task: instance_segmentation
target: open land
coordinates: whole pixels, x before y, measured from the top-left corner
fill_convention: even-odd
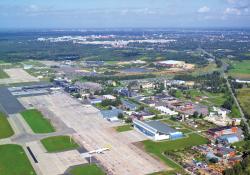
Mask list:
[[[250,115],[250,107],[249,109],[250,103],[250,88],[241,88],[243,89],[239,89],[237,93],[237,99],[238,99],[240,104],[245,112],[249,115]]]
[[[0,79],[9,78],[8,74],[4,71],[5,70],[0,69]]]
[[[105,174],[98,166],[94,164],[89,164],[91,165],[84,165],[78,166],[71,170],[70,173],[70,174],[75,175],[84,175],[82,174],[87,175],[105,175]]]
[[[15,83],[32,82],[36,82],[40,80],[36,78],[27,73],[26,71],[20,68],[12,68],[10,69],[5,69],[4,72],[6,72],[9,77],[10,78],[6,78],[0,79],[0,84],[10,84]]]
[[[48,152],[57,152],[69,150],[78,148],[80,146],[76,144],[78,143],[75,143],[73,139],[71,140],[69,136],[55,136],[53,137],[49,137],[41,140],[41,142]]]
[[[189,148],[193,146],[205,144],[207,143],[207,139],[197,134],[193,133],[194,134],[189,134],[188,137],[181,139],[180,139],[169,141],[155,142],[148,140],[142,142],[144,147],[146,151],[156,156],[162,160],[169,166],[176,169],[180,169],[180,166],[171,160],[166,157],[163,153],[165,152],[181,150],[182,149]]]
[[[14,133],[8,121],[6,116],[4,116],[6,115],[0,112],[0,138],[6,138],[12,136]]]
[[[21,146],[17,145],[0,145],[0,174],[5,175],[34,175],[36,174],[29,161],[24,151]]]
[[[130,125],[120,125],[122,126],[118,126],[115,128],[117,132],[123,132],[133,130],[133,127]]]
[[[250,60],[244,60],[242,61],[231,61],[231,63],[230,63],[232,67],[233,68],[229,70],[229,75],[230,75],[235,78],[242,79],[246,79],[246,80],[250,79]]]
[[[25,120],[29,125],[33,131],[33,132],[38,133],[48,133],[56,131],[50,123],[48,119],[44,118],[44,117],[41,112],[35,109],[31,109],[29,110],[28,110],[21,112],[21,114]]]

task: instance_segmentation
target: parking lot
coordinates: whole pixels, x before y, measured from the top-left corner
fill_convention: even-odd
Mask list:
[[[85,106],[65,93],[54,93],[56,94],[19,98],[25,107],[31,104],[39,109],[46,110],[46,109],[62,121],[69,127],[75,130],[74,139],[87,149],[90,151],[109,146],[111,146],[111,149],[103,154],[96,154],[95,156],[101,163],[109,174],[122,175],[132,175],[149,174],[151,173],[170,169],[163,164],[135,146],[131,143],[145,139],[143,137],[132,131],[126,134],[116,132],[110,123],[102,118],[98,110],[91,106]]]

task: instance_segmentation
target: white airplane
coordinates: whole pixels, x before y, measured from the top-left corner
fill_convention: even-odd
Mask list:
[[[110,150],[110,148],[106,147],[104,148],[98,149],[93,151],[87,152],[90,154],[94,154],[95,153],[100,154],[104,152],[105,151]]]

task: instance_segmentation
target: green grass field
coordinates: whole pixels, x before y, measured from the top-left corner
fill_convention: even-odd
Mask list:
[[[177,90],[175,94],[176,97],[179,98],[187,100],[191,100],[191,101],[195,102],[198,100],[195,98],[199,97],[203,97],[202,101],[199,101],[199,103],[209,106],[221,106],[225,101],[227,99],[225,94],[221,93],[211,93],[206,91],[202,91],[195,89],[191,89],[184,92],[180,91],[182,90]]]
[[[0,139],[9,137],[13,135],[14,133],[5,115],[6,114],[4,114],[0,112]]]
[[[9,75],[1,69],[0,70],[0,79],[9,78]]]
[[[193,71],[192,74],[193,76],[197,76],[206,74],[211,73],[215,71],[218,71],[219,69],[215,63],[211,63],[206,66],[204,67],[199,67],[194,69],[194,73]]]
[[[164,141],[160,142],[156,142],[149,140],[144,141],[142,142],[146,151],[154,155],[159,158],[169,166],[175,169],[182,169],[179,165],[174,162],[166,157],[163,153],[166,152],[182,150],[182,149],[189,148],[193,146],[199,145],[206,144],[208,140],[205,138],[197,134],[193,133],[194,134],[190,134],[188,137],[180,139],[174,140]]]
[[[3,175],[34,175],[36,174],[24,151],[22,147],[18,145],[9,144],[7,145],[0,145],[0,174]]]
[[[54,137],[49,137],[41,140],[41,142],[48,152],[59,152],[69,150],[75,149],[79,147],[79,145],[77,143],[76,144],[72,138],[71,141],[69,136],[52,136]]]
[[[133,127],[130,125],[121,125],[123,126],[119,126],[115,128],[117,132],[123,132],[133,130]]]
[[[250,77],[250,60],[244,60],[242,61],[231,61],[230,63],[233,68],[229,70],[228,74],[235,78],[244,79],[249,79]]]
[[[35,109],[31,109],[23,112],[21,112],[21,114],[25,120],[31,128],[32,129],[34,133],[50,133],[56,131],[50,123],[48,119],[44,118],[44,117],[41,112]]]
[[[166,171],[162,172],[158,172],[150,174],[151,175],[176,175],[178,173],[184,173],[182,171],[178,172],[180,171]]]
[[[250,107],[249,109],[250,103],[250,88],[243,88],[238,90],[237,91],[237,99],[238,99],[240,104],[244,111],[245,112],[249,115],[250,115]]]
[[[243,140],[232,144],[232,146],[235,146],[238,151],[244,151],[244,148],[246,141]]]
[[[102,169],[95,164],[88,164],[84,165],[78,166],[71,170],[70,173],[72,175],[105,175],[105,174]]]

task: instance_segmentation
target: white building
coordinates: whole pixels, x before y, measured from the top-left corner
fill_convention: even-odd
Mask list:
[[[111,95],[103,95],[103,98],[106,99],[111,100],[115,100],[117,98],[115,96]]]
[[[164,106],[158,106],[154,108],[156,108],[156,109],[163,113],[171,116],[176,115],[179,113],[175,111],[173,111],[170,109]]]
[[[233,120],[226,115],[231,111],[223,109],[217,107],[213,107],[212,112],[209,113],[209,116],[205,117],[204,119],[215,124],[219,126],[227,126],[228,124],[232,124]]]
[[[133,123],[134,127],[137,131],[142,133],[149,138],[156,141],[168,139],[175,139],[183,137],[183,133],[176,130],[163,123],[159,121],[155,121],[155,120],[145,122],[135,119],[134,118]]]

